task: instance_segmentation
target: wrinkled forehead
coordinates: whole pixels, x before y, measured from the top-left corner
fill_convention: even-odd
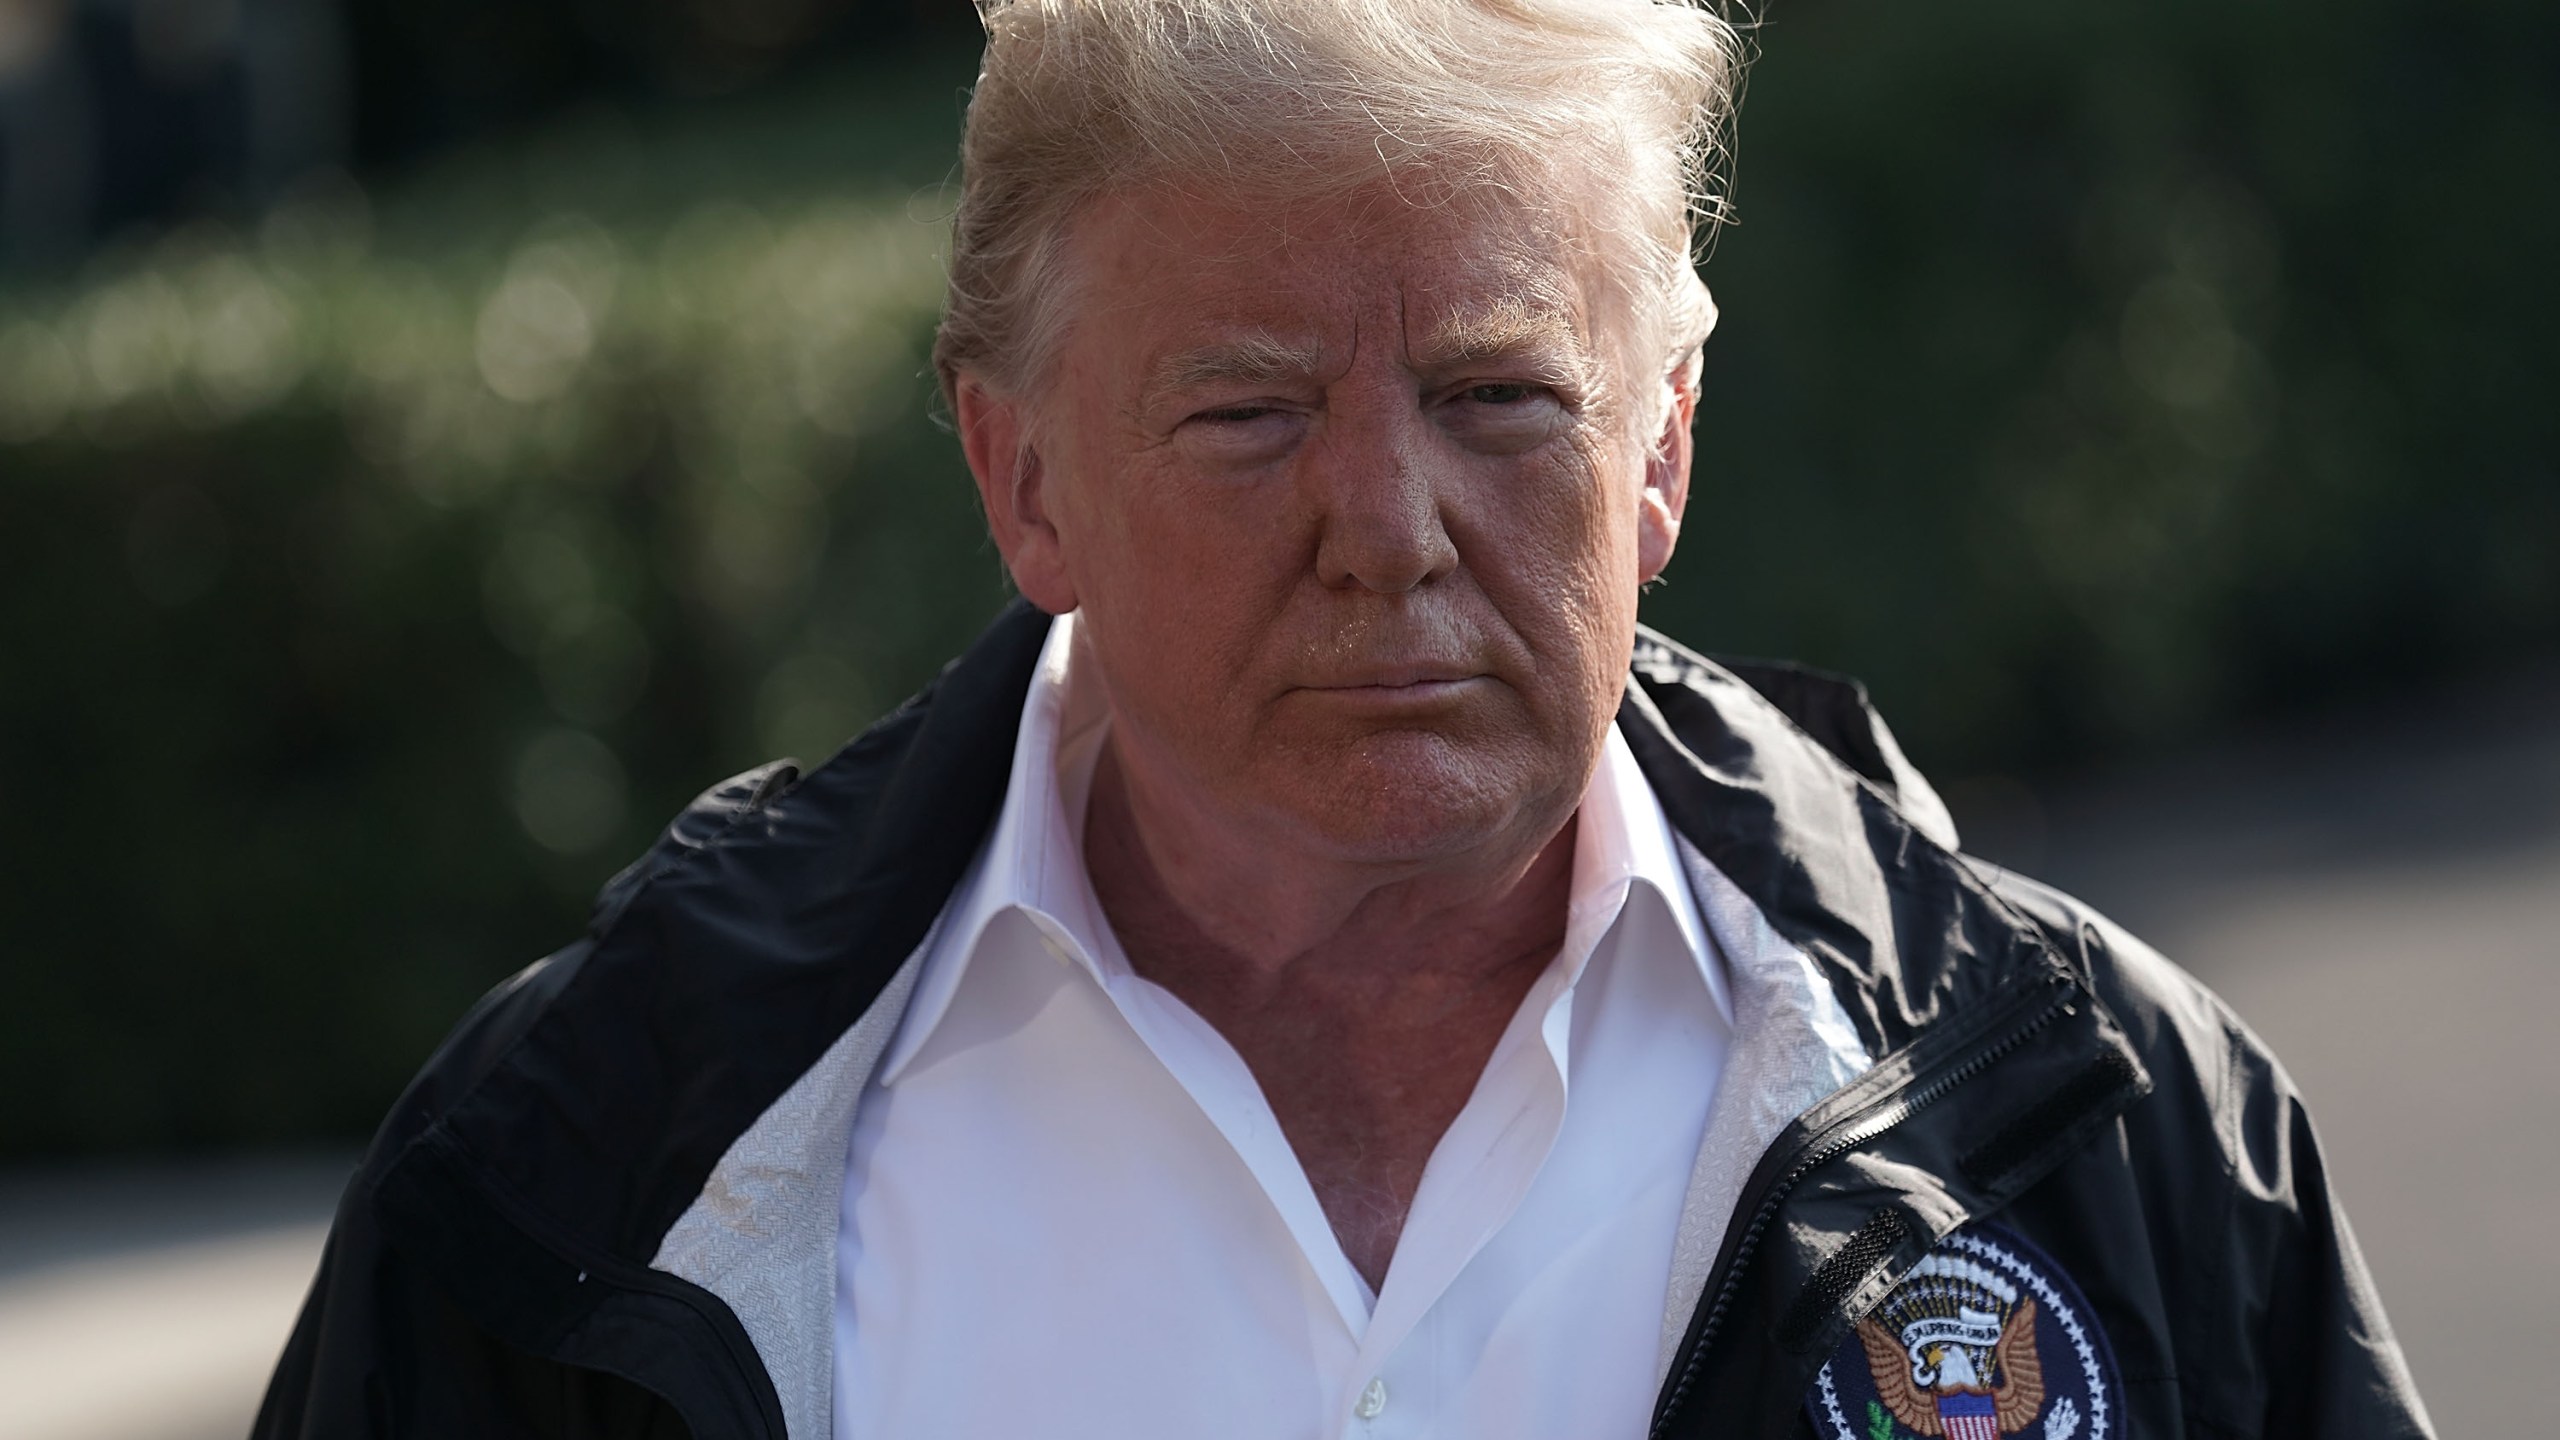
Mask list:
[[[1069,234],[1065,301],[1072,307],[1069,330],[1112,341],[1107,357],[1081,346],[1081,358],[1144,370],[1155,383],[1178,383],[1206,365],[1321,368],[1320,359],[1357,336],[1359,345],[1390,342],[1418,368],[1459,364],[1473,357],[1537,352],[1562,363],[1599,364],[1624,323],[1576,196],[1542,197],[1504,186],[1422,188],[1390,178],[1312,200],[1159,185],[1113,192],[1088,205]]]

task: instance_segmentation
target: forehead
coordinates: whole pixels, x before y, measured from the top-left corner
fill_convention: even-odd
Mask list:
[[[1538,346],[1588,351],[1591,326],[1590,248],[1574,233],[1570,210],[1496,194],[1446,195],[1426,203],[1380,183],[1317,202],[1292,204],[1156,189],[1107,194],[1078,218],[1069,251],[1080,356],[1119,365],[1180,368],[1186,350],[1220,346],[1276,362],[1292,354],[1376,343],[1382,328],[1406,357],[1419,363]]]

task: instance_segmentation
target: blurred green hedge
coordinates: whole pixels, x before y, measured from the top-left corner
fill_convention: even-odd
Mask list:
[[[1991,0],[1951,7],[1851,1],[1771,7],[1741,124],[1739,214],[1706,269],[1727,316],[1708,353],[1698,493],[1680,566],[1650,612],[1665,627],[1731,650],[1800,654],[1868,678],[1923,763],[1941,771],[2049,768],[2192,736],[2247,714],[2358,690],[2408,686],[2560,640],[2560,175],[2560,8],[2530,0],[2466,0],[2426,7],[2291,0],[2122,6]]]
[[[318,184],[253,227],[137,237],[69,277],[0,279],[0,802],[12,818],[0,909],[0,1155],[355,1135],[479,988],[575,932],[587,893],[702,784],[781,752],[814,759],[928,676],[1000,603],[1004,584],[924,372],[952,139],[971,56],[931,52],[719,106],[580,115],[375,189]],[[2327,690],[2410,683],[2560,640],[2560,481],[2550,389],[2560,231],[2560,16],[2542,4],[2053,7],[1998,0],[1965,9],[1808,0],[1769,19],[1740,137],[1739,214],[1707,269],[1726,315],[1710,355],[1686,545],[1648,618],[1708,648],[1790,655],[1866,675],[1923,764],[1956,774],[2057,765],[2182,737]]]
[[[65,282],[0,296],[0,799],[14,816],[0,911],[0,1154],[361,1134],[458,1011],[494,979],[575,934],[591,890],[700,787],[778,753],[817,759],[932,674],[1002,600],[1005,587],[953,444],[930,420],[924,350],[939,297],[940,199],[967,55],[645,121],[592,113],[373,196],[322,184],[243,234],[198,227],[143,239]]]

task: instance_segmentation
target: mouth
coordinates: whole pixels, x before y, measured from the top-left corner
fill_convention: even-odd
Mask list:
[[[1410,689],[1438,684],[1461,684],[1472,679],[1485,679],[1485,671],[1469,664],[1448,664],[1444,661],[1403,661],[1403,664],[1368,664],[1364,666],[1344,666],[1344,672],[1306,683],[1306,689]]]
[[[1366,669],[1308,684],[1304,688],[1321,691],[1407,691],[1428,692],[1438,688],[1458,686],[1488,678],[1483,672],[1465,667],[1434,664],[1410,664]]]
[[[1479,689],[1494,682],[1482,672],[1442,666],[1385,668],[1335,677],[1300,687],[1319,699],[1358,710],[1395,713],[1431,711],[1468,700]]]

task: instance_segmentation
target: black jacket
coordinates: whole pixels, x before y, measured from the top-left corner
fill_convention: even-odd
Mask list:
[[[1854,685],[1783,667],[1719,665],[1645,634],[1618,722],[1673,824],[1821,968],[1875,1060],[1872,1070],[1790,1125],[1749,1179],[1657,1408],[1656,1436],[1804,1435],[1814,1374],[1940,1237],[1986,1218],[2031,1243],[2076,1281],[2121,1376],[2115,1435],[2378,1437],[2430,1432],[2326,1177],[2303,1103],[2261,1042],[2194,980],[2068,897],[1953,854],[1925,834],[1934,804]],[[996,815],[1044,616],[1017,605],[927,690],[807,776],[770,766],[713,789],[606,888],[586,936],[500,986],[464,1019],[391,1112],[341,1205],[319,1274],[257,1421],[257,1436],[784,1436],[776,1387],[737,1317],[715,1294],[648,1264],[727,1147],[864,1013],[926,933]]]

